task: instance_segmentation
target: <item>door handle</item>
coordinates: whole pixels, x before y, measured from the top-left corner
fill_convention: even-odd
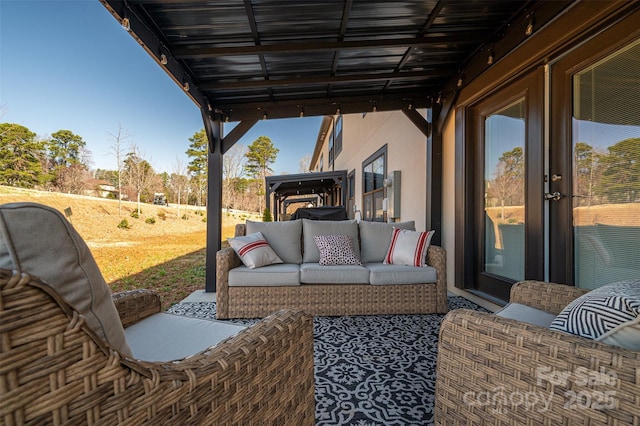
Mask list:
[[[544,196],[544,200],[550,200],[557,201],[565,197],[565,195],[560,193],[560,192],[555,191],[557,192],[550,193],[546,193]]]

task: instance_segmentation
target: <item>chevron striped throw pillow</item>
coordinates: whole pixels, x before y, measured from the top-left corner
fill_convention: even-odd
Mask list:
[[[640,350],[640,280],[626,280],[606,285],[593,290],[570,303],[563,310],[553,321],[550,328],[610,344],[634,350]]]

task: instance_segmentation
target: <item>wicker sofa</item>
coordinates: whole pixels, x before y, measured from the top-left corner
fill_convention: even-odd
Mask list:
[[[565,424],[640,425],[640,351],[630,350],[493,314],[462,309],[449,312],[441,325],[436,373],[435,424],[444,425]],[[534,281],[523,281],[512,286],[510,302],[545,311],[555,316],[574,299],[585,294],[586,290],[568,286]]]
[[[372,284],[344,281],[341,275],[339,281],[304,282],[291,285],[278,285],[278,275],[269,278],[270,267],[247,270],[234,250],[229,247],[217,252],[217,285],[216,294],[218,319],[263,317],[277,310],[289,308],[300,309],[310,314],[322,316],[443,313],[448,310],[446,290],[446,253],[440,246],[429,245],[426,257],[427,268],[407,268],[411,273],[426,274],[431,277],[424,281],[413,277],[411,282],[402,282],[402,275],[395,275],[396,282],[387,284],[383,282]],[[235,236],[246,235],[248,226],[254,228],[249,232],[261,231],[269,242],[281,237],[285,229],[296,226],[293,222],[299,222],[302,229],[295,237],[299,242],[292,240],[287,244],[275,244],[276,251],[297,250],[301,265],[295,264],[295,256],[285,268],[290,267],[298,277],[304,274],[297,269],[310,268],[312,273],[325,273],[333,280],[340,267],[318,267],[315,259],[309,261],[304,254],[310,250],[309,235],[319,233],[330,234],[355,224],[354,240],[359,241],[361,258],[364,268],[378,268],[383,278],[386,271],[393,275],[395,265],[385,265],[376,257],[387,252],[392,226],[412,229],[413,221],[400,224],[363,223],[357,224],[352,221],[312,221],[303,219],[291,222],[251,223],[236,225]],[[238,276],[247,273],[254,274],[254,282],[246,285]],[[268,283],[264,285],[255,282],[260,280],[263,275]],[[234,272],[238,273],[234,282],[229,278]],[[370,273],[365,269],[365,278]]]

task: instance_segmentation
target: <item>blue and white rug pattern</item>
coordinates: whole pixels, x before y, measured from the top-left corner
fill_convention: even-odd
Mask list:
[[[314,317],[314,336],[316,425],[331,426],[343,425],[376,426],[433,425],[433,415],[435,375],[439,325],[444,315],[432,314],[428,315],[407,315]],[[186,302],[174,305],[167,311],[174,314],[215,320],[215,303]],[[460,297],[453,296],[449,298],[449,309],[466,308],[484,310],[476,305]],[[231,321],[249,326],[258,321],[254,319]]]

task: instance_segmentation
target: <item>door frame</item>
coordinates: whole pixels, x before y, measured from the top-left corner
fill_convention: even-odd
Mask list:
[[[520,98],[525,97],[526,128],[525,159],[525,226],[524,270],[525,279],[544,279],[544,205],[543,201],[545,173],[544,164],[544,67],[539,67],[516,81],[488,94],[466,108],[464,126],[468,131],[466,137],[465,155],[468,166],[464,171],[466,184],[465,196],[463,213],[466,244],[465,249],[467,261],[464,265],[464,289],[500,303],[508,301],[510,288],[517,281],[484,272],[485,246],[484,241],[485,229],[484,204],[484,118],[492,112]]]

